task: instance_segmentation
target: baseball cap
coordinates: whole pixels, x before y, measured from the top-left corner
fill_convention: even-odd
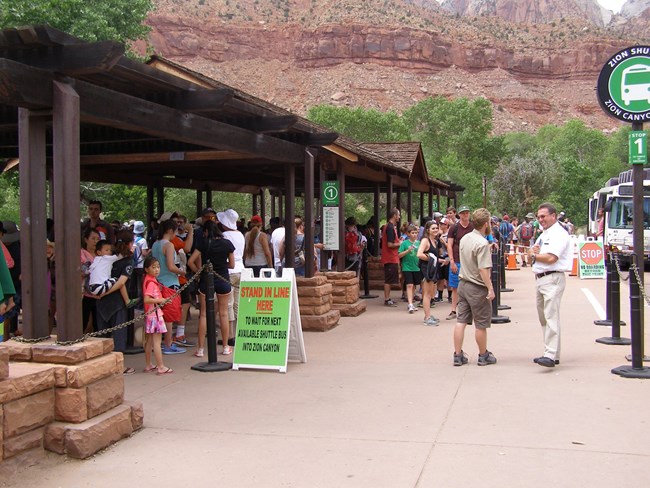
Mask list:
[[[211,207],[207,207],[202,210],[201,215],[204,216],[210,214],[214,214],[215,216],[217,212],[212,208]]]
[[[469,212],[470,210],[469,206],[465,205],[461,205],[458,210],[458,213],[461,213],[466,211]]]
[[[255,215],[251,217],[251,223],[254,224],[260,224],[262,223],[262,219],[261,216],[257,215]]]

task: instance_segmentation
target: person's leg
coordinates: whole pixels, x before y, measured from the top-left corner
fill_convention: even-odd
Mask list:
[[[484,355],[487,350],[487,329],[483,328],[475,327],[475,339],[479,350],[479,354]]]
[[[540,287],[540,291],[544,296],[544,313],[546,324],[544,335],[545,349],[544,356],[555,360],[560,360],[561,341],[560,343],[560,310],[561,300],[565,286],[565,277],[563,273],[556,273],[542,278],[546,282]]]
[[[406,283],[406,288],[407,298],[409,306],[413,306],[414,286],[412,283],[408,283],[407,285]]]
[[[145,339],[143,347],[144,347],[145,363],[145,370],[151,367],[151,356],[153,344],[153,334],[145,333]]]
[[[223,346],[225,351],[229,349],[228,343],[230,326],[229,323],[228,309],[229,297],[230,293],[228,294],[217,294],[217,300],[218,310],[220,321],[220,326],[222,341]]]
[[[454,354],[458,355],[462,354],[462,349],[464,338],[465,329],[467,324],[462,323],[458,322],[455,324],[453,336],[454,342]]]
[[[227,345],[234,346],[234,342],[236,335],[240,291],[240,287],[241,273],[233,273],[230,277],[232,302],[233,308],[233,320],[231,321],[230,332],[230,336],[229,341]]]
[[[204,348],[207,325],[206,310],[206,302],[205,295],[199,291],[198,295],[199,303],[200,314],[199,312],[198,329],[198,347],[197,354],[203,353]]]
[[[155,334],[151,334],[152,338],[152,343],[155,361],[158,371],[164,370],[165,366],[163,362],[163,358],[161,345],[162,339],[162,333],[157,333]]]

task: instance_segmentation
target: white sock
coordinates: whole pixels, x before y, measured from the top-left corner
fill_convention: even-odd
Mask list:
[[[184,336],[184,332],[185,328],[184,324],[183,326],[178,325],[176,329],[176,337]]]

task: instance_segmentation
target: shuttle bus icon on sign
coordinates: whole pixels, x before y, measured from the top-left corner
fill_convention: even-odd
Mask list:
[[[626,106],[632,101],[639,101],[646,100],[650,105],[650,66],[642,64],[636,64],[623,70],[621,86],[621,96]]]

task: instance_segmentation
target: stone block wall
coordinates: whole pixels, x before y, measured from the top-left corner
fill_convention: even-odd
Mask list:
[[[58,346],[52,341],[32,345],[12,341],[0,343],[0,474],[9,475],[45,449],[78,458],[86,458],[142,427],[143,411],[141,404],[124,402],[124,364],[122,353],[112,352],[113,341],[109,339],[90,339],[72,346]]]
[[[332,308],[339,311],[342,316],[357,316],[366,311],[366,302],[359,298],[359,279],[354,271],[347,271],[343,272],[329,272],[323,273],[327,280],[332,286],[332,299],[333,303]]]
[[[318,275],[311,278],[296,277],[301,320],[303,330],[325,331],[337,326],[341,315],[338,310],[332,310],[332,292],[333,288],[324,275]]]
[[[384,282],[384,269],[379,257],[368,256],[368,267],[369,289],[376,290],[383,290]],[[396,290],[400,290],[400,285],[392,285],[390,289]],[[361,281],[361,286],[363,283]]]

